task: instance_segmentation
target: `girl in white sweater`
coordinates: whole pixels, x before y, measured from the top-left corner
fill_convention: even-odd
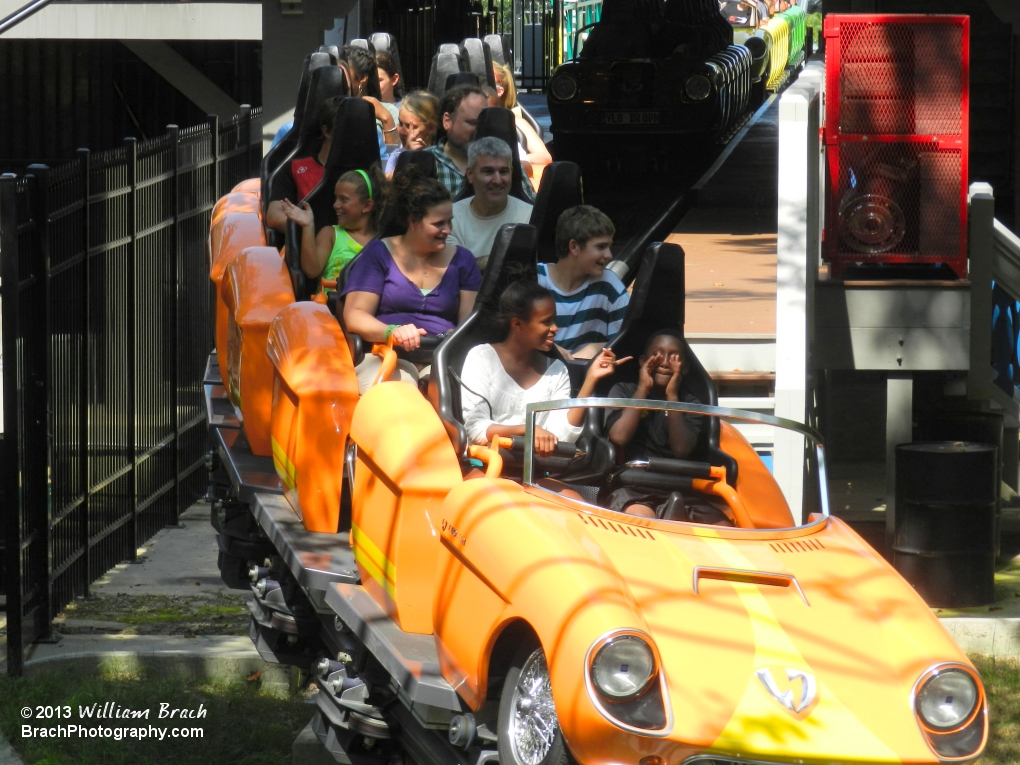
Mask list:
[[[568,372],[562,361],[549,359],[544,353],[552,349],[557,328],[555,299],[551,292],[533,282],[519,281],[508,287],[499,299],[500,318],[507,331],[506,339],[499,343],[476,346],[467,355],[462,370],[462,409],[465,426],[471,443],[486,444],[495,436],[524,436],[525,407],[530,403],[571,398]],[[539,457],[551,454],[560,440],[571,444],[579,436],[585,412],[583,408],[540,412],[536,417],[534,444]],[[590,397],[598,380],[613,374],[616,364],[626,362],[630,357],[617,361],[612,351],[605,348],[590,366],[577,398]]]

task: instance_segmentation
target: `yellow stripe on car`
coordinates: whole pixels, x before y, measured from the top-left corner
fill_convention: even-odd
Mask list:
[[[354,551],[356,562],[363,566],[369,574],[390,597],[395,597],[396,573],[395,567],[378,546],[356,524],[352,524],[351,533],[351,541]]]

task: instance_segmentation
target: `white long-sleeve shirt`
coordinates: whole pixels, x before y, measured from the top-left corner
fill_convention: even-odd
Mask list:
[[[462,413],[469,440],[476,444],[487,444],[486,431],[490,425],[524,425],[525,411],[529,403],[566,399],[570,398],[570,381],[566,366],[560,361],[553,361],[535,385],[525,390],[506,373],[494,348],[489,343],[473,347],[467,355],[460,375],[463,382],[461,391]],[[568,409],[537,413],[535,424],[554,434],[559,441],[573,443],[581,433],[581,427],[572,426],[567,419]]]

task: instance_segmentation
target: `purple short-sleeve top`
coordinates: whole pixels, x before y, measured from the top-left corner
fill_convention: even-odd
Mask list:
[[[370,242],[350,266],[351,272],[341,295],[357,291],[376,294],[381,296],[376,318],[387,324],[413,324],[431,335],[441,334],[456,326],[461,291],[477,292],[481,283],[481,275],[473,255],[465,248],[458,246],[439,284],[426,295],[400,271],[383,240],[376,239]]]

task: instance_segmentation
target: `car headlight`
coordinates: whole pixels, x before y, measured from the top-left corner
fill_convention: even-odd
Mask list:
[[[656,668],[655,657],[649,645],[642,639],[634,635],[622,635],[611,640],[599,649],[592,662],[590,671],[593,684],[600,694],[613,702],[621,702],[635,698],[645,690],[655,675]]]
[[[970,717],[977,703],[979,695],[975,682],[969,675],[960,670],[948,669],[932,676],[923,685],[917,695],[916,708],[920,717],[927,725],[936,730],[949,730],[959,727]]]
[[[697,101],[705,100],[711,94],[712,88],[710,80],[705,76],[701,74],[695,74],[688,77],[684,85],[685,94],[692,100]]]
[[[572,76],[565,74],[561,74],[554,77],[550,84],[550,93],[555,99],[563,101],[568,101],[574,98],[578,92],[578,83]]]

